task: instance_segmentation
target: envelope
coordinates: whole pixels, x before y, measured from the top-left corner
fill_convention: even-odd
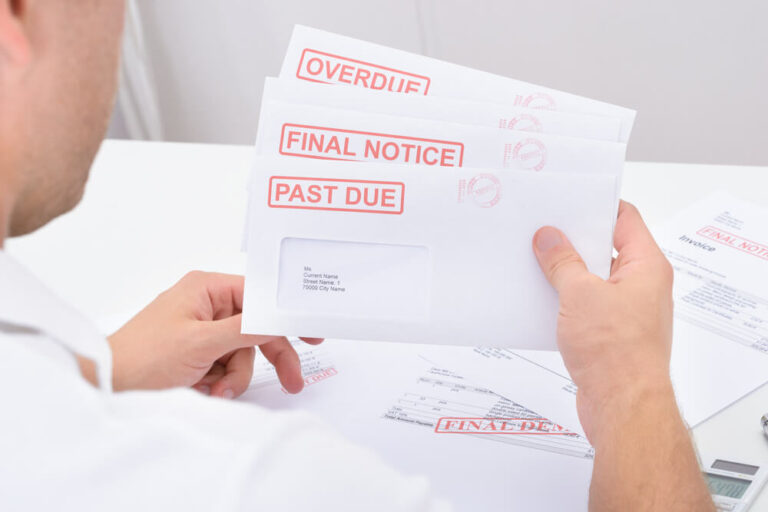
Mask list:
[[[620,177],[625,159],[626,144],[621,143],[511,130],[501,130],[481,126],[372,113],[274,101],[266,97],[263,100],[256,145],[258,154],[285,156],[315,160],[366,161],[440,167],[471,167],[576,173],[605,173]]]
[[[628,142],[636,111],[590,99],[423,56],[303,26],[296,24],[280,73],[280,79],[301,80],[308,83],[342,84],[377,91],[386,91],[404,94],[458,98],[503,103],[509,105],[618,117],[621,121],[620,142]]]
[[[480,126],[508,130],[535,132],[616,142],[619,141],[621,123],[619,118],[607,116],[557,111],[482,101],[386,92],[374,92],[366,88],[349,86],[329,87],[299,80],[286,80],[269,77],[264,81],[263,100],[350,110],[378,114],[385,114]]]
[[[246,333],[465,345],[483,344],[534,349],[556,349],[557,296],[541,273],[530,246],[534,232],[543,225],[556,225],[565,231],[593,273],[607,278],[611,261],[615,179],[611,174],[575,174],[446,167],[413,167],[394,164],[348,162],[342,165],[332,161],[264,157],[257,160],[251,187],[250,222],[242,329]]]
[[[624,143],[513,130],[503,130],[475,125],[315,106],[303,103],[291,103],[274,99],[268,87],[263,96],[255,153],[268,156],[277,155],[315,160],[352,161],[373,161],[425,166],[494,168],[575,173],[606,173],[616,176],[615,205],[617,209],[626,148]],[[248,220],[242,246],[247,247]],[[352,87],[343,87],[346,92],[354,91]],[[382,95],[370,93],[375,97]]]

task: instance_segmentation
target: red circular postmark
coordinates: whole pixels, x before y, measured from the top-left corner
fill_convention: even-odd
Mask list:
[[[513,130],[540,132],[543,130],[543,126],[538,118],[529,114],[520,114],[508,120],[507,128]]]
[[[533,93],[535,94],[528,95],[523,101],[522,105],[529,108],[554,110],[556,107],[556,103],[554,99],[549,95],[545,93]]]
[[[520,167],[537,171],[542,170],[546,164],[547,160],[547,150],[543,143],[537,139],[533,138],[528,138],[517,143],[513,149],[512,154],[512,158],[520,162]]]
[[[484,208],[492,207],[500,201],[501,197],[501,183],[495,175],[491,174],[481,174],[472,178],[467,185],[467,191],[477,205]]]

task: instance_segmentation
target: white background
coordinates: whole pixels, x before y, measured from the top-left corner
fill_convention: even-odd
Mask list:
[[[601,0],[225,0],[135,0],[136,17],[144,31],[146,63],[155,89],[164,140],[250,144],[254,140],[263,77],[277,74],[294,23],[305,24],[635,108],[639,112],[628,155],[630,160],[768,165],[768,16],[768,1],[676,0],[615,1]],[[126,111],[114,122],[111,135],[142,135],[126,127],[123,118],[137,115]],[[126,62],[126,74],[136,73],[136,62]]]

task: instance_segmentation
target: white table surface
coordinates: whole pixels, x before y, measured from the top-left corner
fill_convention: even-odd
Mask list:
[[[59,294],[98,322],[108,333],[191,269],[243,273],[245,260],[240,248],[246,202],[246,184],[252,156],[252,147],[124,141],[106,141],[97,159],[82,203],[73,211],[33,234],[7,242],[7,250],[26,265]],[[623,197],[637,205],[650,226],[718,188],[768,207],[768,167],[749,167],[627,162],[623,184]],[[693,429],[698,449],[720,456],[768,464],[768,442],[759,426],[759,417],[768,410],[768,386],[764,386]],[[768,510],[768,491],[764,491],[751,510]]]

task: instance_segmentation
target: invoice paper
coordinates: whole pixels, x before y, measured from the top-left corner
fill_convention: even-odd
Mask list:
[[[768,211],[719,192],[690,207],[654,231],[655,236],[674,268],[675,323],[671,364],[671,376],[682,415],[690,426],[695,426],[768,381],[768,235]],[[437,353],[438,363],[454,369],[506,396],[512,395],[573,431],[581,432],[575,406],[575,388],[558,353],[535,352],[485,348],[466,348],[463,352]],[[532,366],[524,373],[512,370]]]
[[[603,115],[620,119],[621,125],[619,141],[627,143],[635,116],[633,110],[473,69],[351,38],[319,30],[296,25],[280,73],[280,79],[296,79],[311,83],[338,84],[408,94],[438,96],[495,102],[510,105],[580,113]]]
[[[287,80],[268,77],[265,81],[262,101],[277,101],[288,103],[317,106],[404,117],[413,117],[438,121],[474,125],[500,129],[559,135],[615,142],[619,141],[621,124],[619,119],[614,117],[558,111],[483,101],[408,94],[407,95],[384,91],[373,92],[366,88],[349,86],[329,87],[318,87],[315,83],[298,80]]]
[[[674,295],[675,301],[675,332],[671,372],[684,417],[694,426],[768,381],[768,262],[768,209],[761,208],[721,192],[713,195],[687,209],[653,232],[675,271]]]
[[[535,231],[545,225],[561,226],[593,272],[606,277],[610,266],[615,182],[611,174],[574,174],[444,167],[418,167],[393,164],[324,161],[313,159],[266,158],[259,160],[252,181],[247,264],[242,328],[244,333],[469,345],[489,339],[505,347],[555,349],[556,295],[540,271],[530,244]]]
[[[551,423],[518,402],[504,398],[453,373],[437,367],[419,355],[423,346],[412,344],[327,341],[318,346],[296,345],[305,379],[305,389],[295,396],[282,391],[271,364],[259,356],[252,385],[240,400],[279,410],[304,409],[321,417],[337,428],[346,438],[373,450],[389,464],[405,474],[426,475],[438,496],[449,499],[457,510],[586,510],[593,450],[583,437],[558,428],[539,429],[537,425]],[[434,347],[439,350],[452,351],[456,347]],[[500,430],[506,419],[510,427]],[[523,426],[522,430],[510,426]]]

